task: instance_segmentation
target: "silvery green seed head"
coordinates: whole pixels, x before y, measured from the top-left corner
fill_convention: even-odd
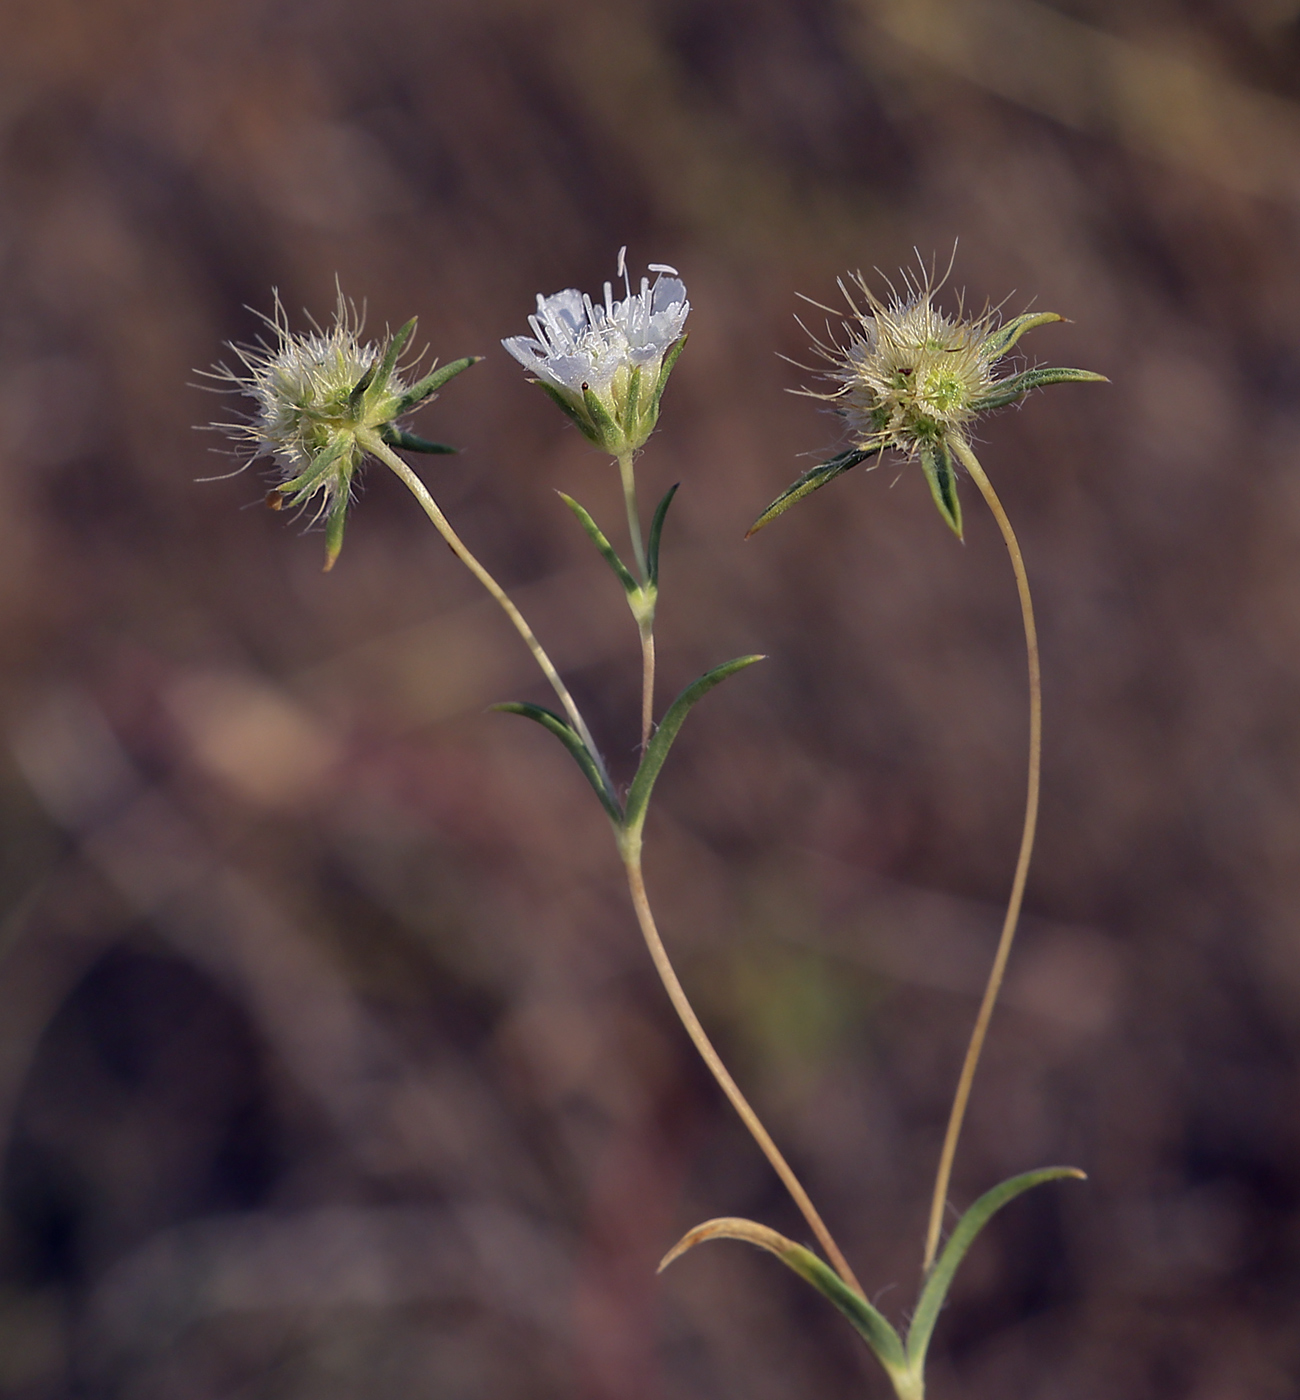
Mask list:
[[[968,426],[979,414],[1016,402],[1032,389],[1056,383],[1104,381],[1105,376],[1078,369],[1036,366],[999,377],[996,368],[1027,330],[1064,319],[1054,312],[1031,312],[1003,321],[996,308],[969,317],[959,304],[956,315],[948,315],[934,304],[938,288],[924,271],[918,276],[904,274],[902,295],[892,288],[889,302],[879,299],[859,273],[839,284],[851,311],[840,339],[814,340],[814,350],[831,366],[822,375],[834,388],[802,391],[830,402],[845,421],[850,445],[834,457],[809,470],[767,507],[750,530],[751,535],[795,503],[853,467],[890,449],[919,460],[936,505],[953,532],[962,536],[962,515],[957,495],[953,445],[968,446]]]
[[[614,299],[612,283],[605,282],[603,303],[572,288],[537,299],[537,311],[528,321],[534,335],[512,337],[501,342],[509,353],[536,376],[536,381],[570,417],[589,440],[615,457],[642,447],[657,422],[660,401],[668,376],[686,339],[682,331],[690,309],[684,285],[673,268],[660,264],[650,264],[656,282],[642,277],[639,292],[633,293],[626,269],[625,248],[619,252],[618,272],[624,279],[626,298]]]
[[[275,498],[293,506],[316,506],[313,518],[325,520],[328,570],[338,557],[354,479],[367,454],[380,443],[420,451],[449,452],[455,449],[424,441],[398,427],[400,418],[431,398],[436,388],[475,360],[456,361],[410,385],[397,370],[397,359],[414,333],[414,319],[381,342],[362,342],[360,316],[340,292],[332,325],[306,334],[292,334],[277,295],[273,315],[264,319],[275,341],[230,346],[242,364],[242,372],[219,365],[211,375],[252,398],[256,409],[245,421],[216,425],[253,449],[251,459],[270,456],[278,473]]]

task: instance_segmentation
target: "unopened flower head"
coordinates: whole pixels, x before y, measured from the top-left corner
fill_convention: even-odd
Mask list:
[[[528,319],[533,335],[512,337],[501,342],[509,353],[536,376],[536,381],[573,420],[588,439],[616,457],[641,447],[654,429],[666,381],[686,338],[682,331],[690,309],[684,285],[673,268],[660,264],[649,265],[657,280],[642,277],[639,292],[633,293],[623,250],[619,252],[618,273],[624,278],[625,298],[615,299],[611,282],[605,282],[603,303],[573,288],[537,298],[537,312]]]
[[[292,334],[278,296],[272,317],[264,318],[276,341],[230,345],[242,364],[243,372],[218,365],[211,376],[252,397],[257,408],[245,421],[216,425],[253,448],[249,461],[271,456],[280,478],[272,494],[273,502],[305,507],[317,502],[313,519],[325,518],[328,570],[338,557],[354,479],[365,457],[380,444],[427,452],[451,452],[455,449],[421,439],[397,426],[399,418],[429,400],[440,385],[473,362],[469,357],[437,369],[411,385],[397,371],[397,360],[414,332],[414,319],[380,343],[361,341],[361,318],[340,292],[332,325],[306,334]]]
[[[995,367],[1028,329],[1064,319],[1054,312],[1028,313],[1003,321],[996,308],[968,317],[960,305],[954,317],[934,305],[939,288],[924,271],[919,276],[904,274],[902,294],[892,288],[889,302],[882,301],[859,274],[839,283],[852,317],[843,322],[844,339],[814,340],[814,349],[831,367],[823,376],[836,386],[830,391],[803,391],[831,402],[847,423],[850,448],[806,473],[761,514],[751,534],[805,496],[848,469],[890,448],[919,459],[937,507],[955,533],[962,535],[962,522],[953,457],[954,444],[967,445],[967,425],[980,413],[1016,402],[1032,389],[1053,383],[1104,380],[1104,376],[1077,369],[1035,366],[998,378]]]

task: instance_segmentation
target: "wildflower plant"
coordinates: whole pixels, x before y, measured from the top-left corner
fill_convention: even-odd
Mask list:
[[[939,1249],[952,1164],[973,1078],[1018,921],[1036,826],[1041,746],[1041,702],[1036,634],[1027,578],[1013,529],[969,442],[973,420],[1045,384],[1102,377],[1082,370],[1029,368],[999,376],[998,365],[1027,330],[1062,318],[1033,312],[1002,322],[996,312],[950,317],[936,307],[930,277],[912,279],[886,304],[857,276],[853,285],[843,339],[816,343],[831,389],[809,391],[830,402],[845,420],[850,443],[841,453],[807,472],[761,514],[750,534],[848,469],[892,449],[919,460],[941,515],[960,537],[962,526],[956,488],[957,463],[965,467],[991,509],[1010,553],[1022,607],[1030,680],[1030,759],[1024,830],[1003,931],[957,1088],[936,1180],[924,1253],[922,1290],[905,1337],[872,1305],[806,1191],[721,1060],[687,997],[656,926],[642,870],[643,831],[657,777],[690,710],[709,690],[762,657],[745,655],[710,670],[682,692],[655,722],[654,626],[661,537],[676,485],[662,498],[643,534],[633,461],[656,425],[666,384],[683,346],[690,304],[677,270],[658,263],[634,293],[622,249],[617,262],[626,295],[618,300],[607,282],[600,302],[572,289],[538,297],[529,335],[502,342],[591,443],[615,459],[620,471],[633,564],[629,566],[584,506],[560,493],[622,586],[639,633],[642,653],[641,757],[627,791],[615,788],[588,726],[550,658],[509,596],[465,545],[400,451],[444,453],[455,450],[412,434],[403,420],[476,358],[457,359],[408,385],[399,361],[414,332],[414,320],[376,343],[362,343],[357,315],[341,295],[329,330],[293,335],[278,301],[268,323],[276,343],[234,347],[244,371],[216,368],[217,379],[253,398],[255,412],[226,429],[276,466],[274,499],[315,509],[325,519],[328,569],[338,556],[354,478],[367,456],[385,463],[407,486],[442,536],[510,618],[560,701],[560,712],[522,701],[497,706],[543,725],[569,750],[609,818],[640,930],[668,996],[694,1045],[803,1215],[825,1258],[761,1225],[732,1216],[708,1221],[689,1232],[664,1258],[661,1269],[703,1240],[737,1238],[767,1249],[812,1284],[847,1317],[880,1360],[900,1400],[923,1400],[926,1350],[957,1267],[987,1220],[1008,1201],[1043,1181],[1082,1174],[1071,1167],[1050,1167],[1011,1178],[978,1198]]]

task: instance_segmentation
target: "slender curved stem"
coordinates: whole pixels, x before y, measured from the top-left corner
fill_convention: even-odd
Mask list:
[[[676,1012],[698,1052],[803,1215],[836,1271],[847,1285],[863,1296],[861,1286],[799,1180],[726,1068],[695,1013],[677,976],[658,932],[645,888],[638,842],[636,846],[623,846],[623,854],[632,900],[643,935],[655,967]]]
[[[975,482],[994,517],[1010,555],[1020,601],[1028,661],[1030,720],[1027,793],[1020,849],[1001,935],[960,1075],[943,1144],[931,1206],[923,1267],[928,1272],[937,1254],[952,1167],[972,1085],[1017,928],[1035,836],[1040,792],[1042,734],[1040,661],[1032,601],[1023,559],[1013,528],[992,485],[972,449],[958,437],[950,445]]]
[[[417,474],[376,435],[367,434],[361,441],[363,446],[390,467],[412,493],[449,546],[504,611],[520,635],[562,704],[572,725],[603,772],[603,761],[587,726],[563,680],[520,611],[494,578],[465,545],[438,506]]]

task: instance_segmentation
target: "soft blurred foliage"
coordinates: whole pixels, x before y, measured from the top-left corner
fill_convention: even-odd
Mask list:
[[[1300,1386],[1300,293],[1300,17],[1292,0],[289,0],[7,0],[0,89],[2,804],[0,1392],[17,1397],[598,1400],[885,1394],[848,1326],[772,1260],[733,1244],[698,1251],[655,1280],[659,1253],[702,1217],[746,1213],[802,1239],[801,1223],[686,1046],[639,945],[604,816],[558,744],[487,704],[547,697],[521,646],[390,475],[372,468],[337,569],[322,576],[322,537],[262,508],[263,482],[190,426],[230,415],[193,372],[257,333],[275,286],[297,326],[333,310],[336,278],[378,331],[415,313],[432,356],[487,355],[413,424],[465,452],[419,464],[444,509],[516,596],[565,669],[623,781],[634,767],[636,632],[604,567],[553,492],[566,489],[617,532],[617,476],[500,351],[544,290],[600,288],[618,253],[680,267],[694,303],[690,338],[640,468],[646,502],[683,482],[665,538],[659,638],[664,696],[733,654],[770,654],[699,707],[663,775],[648,833],[648,877],[666,935],[701,1011],[880,1304],[898,1320],[914,1298],[925,1208],[945,1112],[1011,875],[1024,786],[1024,651],[1005,550],[968,485],[965,547],[938,520],[916,467],[853,472],[745,544],[748,523],[799,471],[838,446],[836,423],[798,396],[806,345],[844,272],[957,258],[948,294],[1071,316],[1023,342],[1028,357],[1104,371],[1114,385],[1058,388],[983,424],[981,452],[1020,530],[1039,603],[1047,689],[1046,802],[1026,918],[953,1182],[961,1206],[1002,1176],[1059,1161],[1091,1173],[1017,1202],[975,1248],[937,1333],[931,1387],[937,1397],[1284,1400]]]

